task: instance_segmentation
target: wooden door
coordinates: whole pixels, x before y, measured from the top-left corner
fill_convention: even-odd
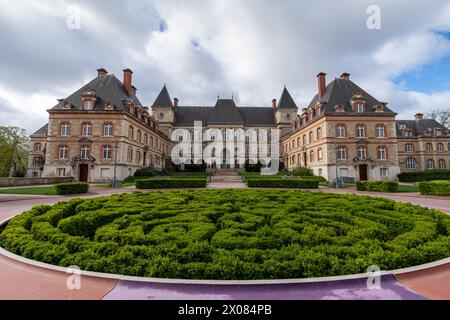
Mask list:
[[[88,180],[88,164],[80,164],[79,167],[79,181],[82,182],[87,182]]]
[[[359,165],[359,172],[360,180],[362,181],[366,181],[368,179],[367,172],[367,165]]]

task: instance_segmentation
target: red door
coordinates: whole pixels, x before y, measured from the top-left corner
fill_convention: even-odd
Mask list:
[[[359,172],[360,180],[362,181],[366,181],[368,179],[367,174],[367,165],[359,165]]]
[[[88,178],[88,164],[80,164],[79,167],[79,181],[83,182],[87,182]]]

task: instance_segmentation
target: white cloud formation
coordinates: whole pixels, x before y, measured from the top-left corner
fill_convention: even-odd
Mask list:
[[[0,0],[0,72],[0,114],[8,114],[12,108],[17,114],[9,118],[1,117],[0,124],[10,123],[25,126],[31,131],[40,127],[46,116],[45,110],[56,104],[56,98],[65,97],[95,76],[97,67],[104,67],[121,78],[121,68],[131,67],[140,99],[144,104],[151,105],[163,84],[167,83],[171,95],[179,98],[182,105],[212,105],[218,93],[223,97],[230,97],[233,92],[240,105],[270,105],[271,98],[278,98],[285,83],[299,106],[305,106],[316,92],[316,74],[320,71],[328,72],[328,82],[345,71],[351,73],[354,81],[380,99],[385,101],[403,117],[411,117],[417,110],[426,113],[434,107],[448,107],[449,91],[429,93],[410,91],[393,81],[406,72],[413,72],[426,64],[439,63],[441,59],[450,55],[450,40],[436,31],[450,31],[450,5],[445,1],[377,1],[381,10],[382,30],[368,30],[366,9],[373,1],[346,0],[334,3],[320,0],[308,4],[299,1],[245,0],[140,1],[136,0],[124,2],[98,1],[15,1]],[[75,4],[81,9],[81,30],[66,29],[67,7]]]

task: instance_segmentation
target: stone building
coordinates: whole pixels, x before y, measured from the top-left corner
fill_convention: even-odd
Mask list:
[[[132,83],[132,71],[128,69],[123,70],[123,78],[122,82],[112,74],[108,74],[105,69],[99,68],[97,77],[65,99],[59,99],[57,104],[49,110],[49,123],[31,135],[30,157],[28,175],[48,177],[57,176],[73,176],[76,181],[86,181],[93,182],[110,181],[115,175],[118,180],[122,180],[131,175],[139,168],[151,166],[161,171],[166,165],[171,147],[171,143],[167,136],[159,130],[157,121],[150,115],[149,108],[142,105],[136,94],[136,89]]]

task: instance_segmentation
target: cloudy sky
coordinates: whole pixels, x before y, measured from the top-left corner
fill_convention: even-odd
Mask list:
[[[165,82],[172,97],[179,97],[181,105],[213,105],[218,94],[225,99],[233,94],[238,104],[252,106],[269,106],[272,99],[280,96],[285,84],[300,107],[306,106],[317,90],[316,74],[321,71],[327,72],[327,82],[345,72],[351,73],[351,79],[398,112],[398,118],[412,117],[417,112],[427,113],[434,108],[450,108],[450,1],[393,1],[362,0],[326,1],[268,0],[112,1],[52,1],[0,0],[0,125],[19,125],[32,133],[47,121],[46,110],[56,104],[56,99],[65,97],[96,76],[96,69],[102,66],[122,80],[122,68],[129,67],[134,71],[133,81],[138,90],[138,95],[143,105],[151,105]],[[367,11],[369,5],[376,5],[380,8],[381,29],[368,29],[367,20],[373,21]]]

